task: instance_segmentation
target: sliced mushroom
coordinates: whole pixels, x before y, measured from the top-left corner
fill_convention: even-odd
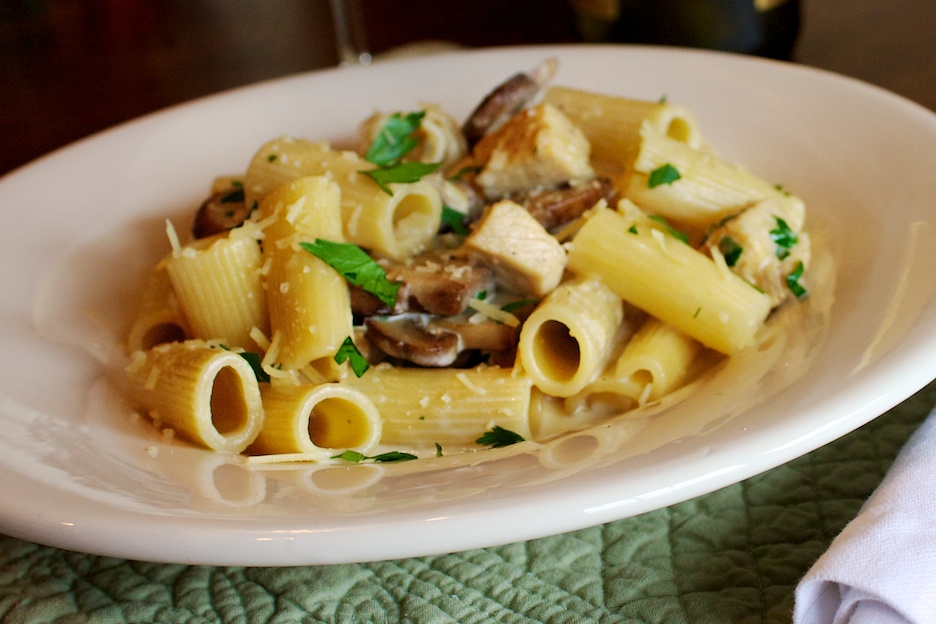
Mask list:
[[[243,189],[232,188],[214,193],[205,200],[196,212],[191,229],[193,235],[196,239],[204,238],[230,230],[241,225],[251,212],[245,201]]]
[[[351,305],[354,313],[361,316],[372,316],[378,314],[399,314],[405,312],[422,312],[444,316],[452,316],[462,313],[466,308],[468,301],[482,291],[494,289],[495,281],[492,269],[473,258],[456,255],[448,251],[432,251],[421,255],[408,262],[402,262],[383,259],[379,261],[385,270],[389,280],[402,283],[395,308],[390,309],[373,296],[357,288],[352,288]]]
[[[404,314],[390,317],[373,317],[366,319],[364,336],[369,343],[391,357],[425,367],[447,367],[457,364],[463,354],[471,351],[498,352],[510,350],[516,345],[517,329],[488,320],[477,322],[461,317],[455,318],[446,318],[420,314]]]
[[[617,202],[617,192],[609,180],[602,178],[596,178],[583,184],[532,193],[523,198],[518,200],[542,226],[548,230],[553,230],[576,219],[602,199],[606,200],[612,206]]]
[[[554,75],[558,64],[556,58],[548,58],[529,73],[518,73],[501,84],[488,94],[474,110],[463,125],[463,130],[469,149],[488,132],[497,127],[508,118],[519,111],[538,96],[542,88]]]
[[[365,337],[372,344],[391,357],[408,361],[421,366],[430,367],[448,367],[457,359],[460,350],[458,335],[453,332],[439,328],[431,329],[420,317],[403,316],[382,318],[372,317],[365,321]]]

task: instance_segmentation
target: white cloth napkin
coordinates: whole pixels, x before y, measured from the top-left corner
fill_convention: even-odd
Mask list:
[[[801,580],[795,592],[794,624],[915,624],[936,623],[936,413],[932,413],[910,438],[884,479],[860,511]]]

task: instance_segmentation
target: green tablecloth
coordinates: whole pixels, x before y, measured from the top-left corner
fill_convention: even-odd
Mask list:
[[[581,531],[510,545],[439,556],[363,564],[275,568],[213,567],[146,563],[80,554],[0,536],[0,623],[152,622],[171,623],[415,622],[541,622],[716,623],[791,622],[794,586],[878,485],[902,445],[936,404],[936,383],[866,426],[821,449],[761,475],[672,507]]]

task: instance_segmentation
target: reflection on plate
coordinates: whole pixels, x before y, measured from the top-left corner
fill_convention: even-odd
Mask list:
[[[0,384],[0,532],[75,550],[139,559],[205,564],[284,565],[374,560],[446,552],[523,540],[607,522],[685,500],[777,466],[859,427],[907,397],[936,376],[936,311],[928,269],[936,260],[936,233],[931,214],[936,188],[922,154],[936,146],[936,115],[890,94],[848,79],[787,64],[708,52],[630,47],[554,47],[490,50],[393,61],[292,77],[216,96],[147,117],[62,150],[0,180],[5,223],[0,249],[4,267],[0,329],[8,365]],[[718,150],[806,199],[812,229],[826,238],[828,282],[837,266],[835,286],[811,301],[761,348],[730,361],[690,391],[636,417],[618,418],[537,443],[395,465],[254,467],[165,438],[129,408],[120,389],[120,375],[108,371],[142,277],[165,250],[163,219],[186,219],[215,174],[241,171],[259,144],[282,133],[344,142],[373,110],[403,110],[432,101],[459,115],[511,71],[528,69],[550,54],[561,60],[555,83],[649,99],[663,96],[691,107]]]

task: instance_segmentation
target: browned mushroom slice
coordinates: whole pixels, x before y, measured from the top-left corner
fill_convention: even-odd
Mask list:
[[[495,128],[536,98],[542,88],[555,73],[557,62],[553,57],[538,65],[531,73],[518,73],[498,86],[486,96],[470,115],[463,125],[463,130],[469,149],[489,131]]]
[[[510,326],[490,320],[475,322],[461,318],[437,318],[429,321],[429,327],[436,328],[453,332],[459,337],[461,350],[498,351],[504,351],[514,347],[518,339],[519,328]]]
[[[617,202],[617,192],[609,180],[602,178],[596,178],[584,184],[573,186],[567,186],[559,189],[542,191],[530,194],[520,202],[541,225],[548,230],[552,230],[579,217],[586,211],[594,206],[599,200],[604,199],[612,206]]]
[[[390,357],[406,361],[425,367],[446,367],[458,364],[460,356],[468,351],[495,352],[508,351],[516,345],[518,329],[489,320],[478,322],[473,322],[463,317],[436,317],[428,315],[405,314],[391,317],[372,317],[365,320],[365,340]]]
[[[243,189],[233,188],[214,193],[204,201],[196,213],[193,222],[191,230],[194,238],[204,238],[230,230],[242,224],[251,211],[245,203]]]
[[[383,266],[390,281],[402,283],[395,308],[390,309],[374,297],[363,291],[352,288],[351,306],[354,313],[361,316],[370,316],[378,314],[397,314],[405,312],[423,312],[444,316],[453,316],[461,313],[466,309],[468,301],[482,291],[494,289],[494,272],[476,259],[453,255],[446,252],[428,252],[408,262],[401,262],[382,259],[378,262]]]
[[[447,367],[454,363],[460,351],[458,335],[451,331],[439,328],[430,328],[420,317],[400,316],[399,317],[369,318],[365,321],[365,337],[372,344],[391,357],[405,360],[424,367]]]

